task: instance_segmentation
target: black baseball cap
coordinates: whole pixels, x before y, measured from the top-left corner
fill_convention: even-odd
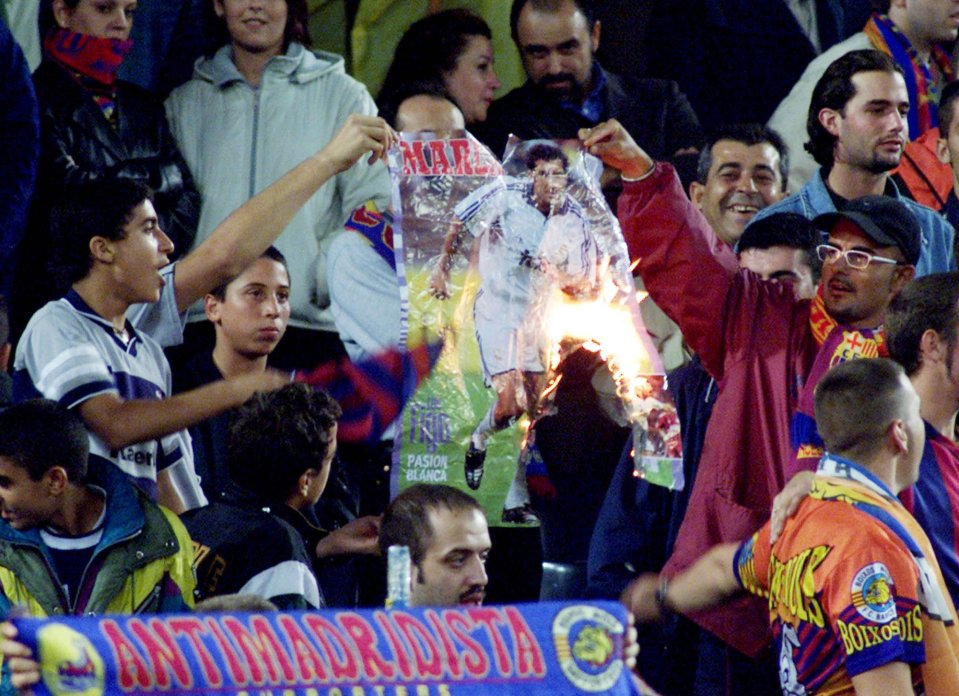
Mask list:
[[[921,230],[915,217],[903,202],[892,197],[880,195],[870,195],[850,201],[842,210],[817,216],[813,221],[814,226],[828,233],[839,219],[846,219],[852,222],[870,239],[881,246],[894,246],[900,249],[908,264],[916,265],[920,257],[922,242]]]

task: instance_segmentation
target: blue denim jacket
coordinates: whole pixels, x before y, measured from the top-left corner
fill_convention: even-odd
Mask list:
[[[917,276],[956,270],[957,266],[953,247],[955,231],[951,225],[940,215],[931,209],[900,195],[894,183],[889,181],[896,198],[901,201],[911,210],[918,220],[922,234],[922,252],[916,267]],[[836,208],[828,191],[820,169],[800,191],[758,212],[752,222],[776,213],[791,212],[800,214],[810,219],[824,213],[835,212]]]

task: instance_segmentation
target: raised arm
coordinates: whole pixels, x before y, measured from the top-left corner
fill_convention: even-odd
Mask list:
[[[356,114],[350,116],[344,126],[324,148],[307,159],[235,211],[220,224],[203,243],[178,264],[175,276],[175,290],[178,309],[182,311],[209,291],[238,275],[273,243],[297,212],[320,187],[335,175],[348,169],[366,153],[370,152],[370,163],[383,158],[395,139],[395,133],[381,118]]]
[[[726,315],[723,311],[731,288],[738,275],[738,262],[732,250],[718,239],[701,213],[687,198],[671,166],[663,163],[654,163],[617,121],[611,120],[580,133],[584,146],[608,165],[620,170],[625,178],[623,191],[618,202],[618,215],[631,259],[638,262],[637,268],[653,300],[681,329],[685,338],[714,377],[720,377],[723,369]]]

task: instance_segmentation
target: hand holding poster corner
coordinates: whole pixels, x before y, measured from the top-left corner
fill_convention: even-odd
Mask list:
[[[496,693],[527,696],[589,693],[625,696],[640,693],[624,663],[625,607],[611,601],[586,604],[549,603],[493,607],[264,613],[220,613],[181,615],[77,617],[15,620],[20,640],[31,648],[41,667],[41,682],[33,690],[39,696],[100,696],[106,694],[255,694],[259,696],[465,696]]]
[[[460,132],[445,140],[428,133],[404,134],[390,154],[397,267],[404,302],[408,337],[412,342],[443,333],[446,347],[430,379],[421,387],[406,408],[395,454],[394,491],[423,481],[471,488],[494,525],[500,520],[500,511],[527,502],[523,448],[530,421],[550,412],[550,390],[563,356],[582,345],[601,352],[612,373],[609,382],[613,416],[636,427],[638,473],[661,485],[682,488],[678,420],[663,388],[662,366],[642,326],[621,231],[600,190],[597,177],[602,165],[574,142],[510,141],[503,166],[468,133]]]

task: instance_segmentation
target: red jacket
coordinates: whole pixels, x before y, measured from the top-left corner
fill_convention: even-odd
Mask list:
[[[685,519],[664,572],[669,576],[685,568],[716,543],[746,540],[769,518],[772,500],[784,485],[784,468],[791,458],[789,427],[801,387],[818,349],[809,327],[809,300],[797,300],[790,283],[764,281],[749,271],[739,270],[734,252],[717,238],[701,213],[690,203],[670,165],[659,163],[650,178],[626,184],[618,203],[618,215],[632,259],[640,258],[638,269],[653,300],[680,326],[683,336],[721,387],[706,432],[698,471]],[[696,622],[742,652],[755,656],[767,642],[768,610],[756,599],[745,597],[722,608],[692,616]]]

